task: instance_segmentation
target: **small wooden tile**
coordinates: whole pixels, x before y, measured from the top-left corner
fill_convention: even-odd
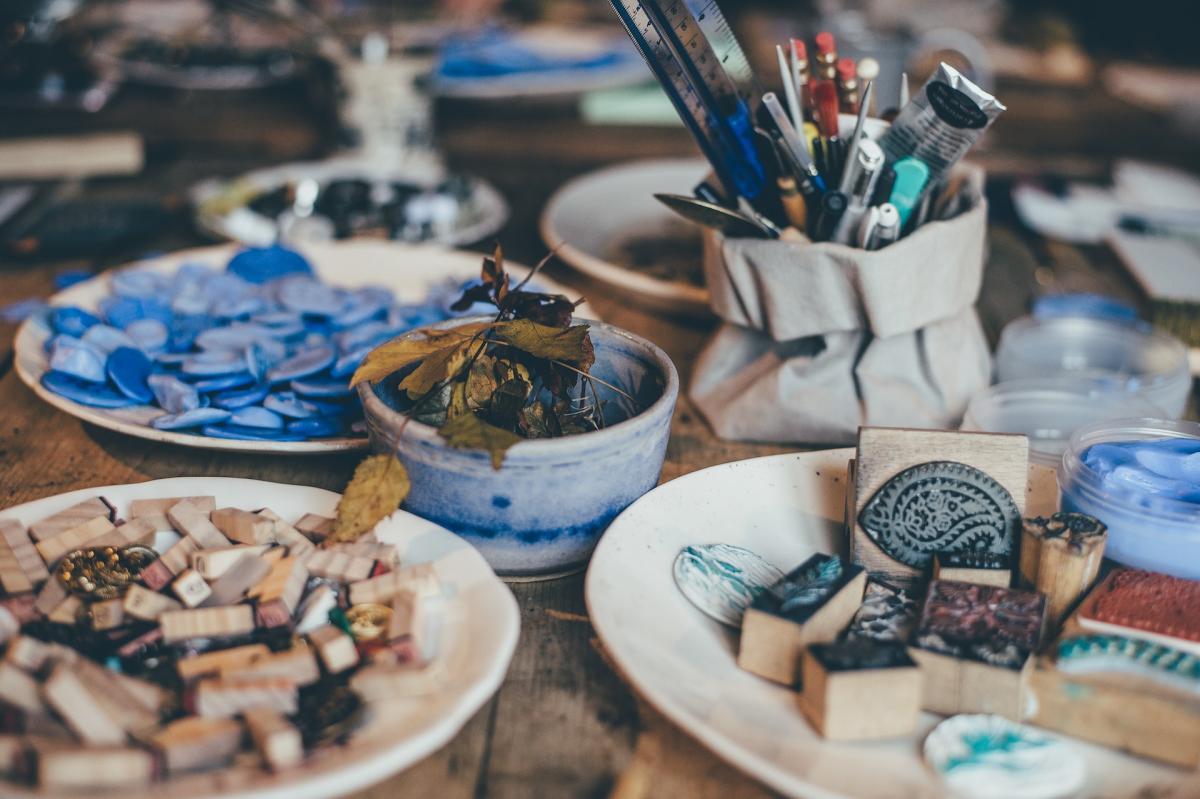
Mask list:
[[[32,591],[50,576],[45,564],[23,525],[13,520],[0,520],[0,587],[9,595]]]
[[[256,750],[259,752],[265,766],[273,771],[283,771],[299,765],[304,760],[304,748],[299,730],[278,712],[265,708],[256,708],[244,712],[244,720]]]
[[[191,554],[191,567],[197,571],[205,580],[212,581],[220,577],[227,571],[244,555],[263,556],[271,548],[271,544],[251,545],[240,545],[199,550]]]
[[[181,603],[172,598],[136,584],[131,584],[127,590],[123,599],[123,609],[126,616],[143,621],[156,621],[162,613],[172,610],[176,610],[182,607]]]
[[[101,496],[81,502],[47,518],[29,525],[29,535],[38,542],[50,539],[95,518],[104,518],[111,522],[115,517],[115,512],[112,506]]]
[[[283,677],[268,677],[250,678],[239,676],[227,678],[201,678],[196,686],[194,700],[195,711],[198,716],[229,718],[255,708],[264,708],[286,714],[295,714],[298,708],[297,684]]]
[[[250,644],[237,647],[194,655],[178,660],[176,666],[180,678],[186,681],[208,674],[218,674],[226,669],[235,669],[270,654],[270,650],[265,644]]]
[[[189,716],[170,723],[151,738],[152,746],[162,754],[167,772],[172,775],[194,770],[218,767],[228,763],[241,747],[242,735],[242,725],[234,719],[224,718],[204,718],[196,716]]]
[[[97,791],[137,788],[151,784],[157,775],[154,756],[146,750],[130,747],[88,747],[56,745],[35,745],[36,780],[40,789],[51,792],[64,791],[92,794]]]
[[[271,565],[260,557],[248,554],[243,556],[219,578],[211,584],[212,594],[203,602],[204,606],[225,606],[241,601],[249,589],[263,579],[271,569]]]
[[[93,629],[99,631],[111,630],[121,626],[125,622],[123,606],[124,601],[122,597],[117,597],[112,599],[92,603],[90,607]]]
[[[320,679],[320,670],[314,650],[301,642],[289,649],[279,652],[267,653],[245,662],[223,664],[219,671],[219,677],[233,679],[251,679],[274,678],[285,679],[300,687],[312,684]]]
[[[247,545],[257,545],[275,543],[274,533],[275,525],[273,521],[254,513],[236,508],[221,508],[212,512],[210,518],[213,524],[231,541]]]
[[[39,554],[46,563],[51,566],[68,553],[91,546],[114,530],[114,524],[106,517],[94,517],[88,521],[66,530],[51,538],[40,541],[36,546]]]
[[[230,606],[192,609],[165,612],[159,618],[164,640],[168,644],[193,638],[226,637],[247,634],[254,629],[253,609],[247,605]]]
[[[155,526],[157,532],[171,531],[175,529],[167,517],[167,511],[175,505],[186,500],[204,512],[209,513],[216,508],[215,497],[206,496],[202,497],[181,497],[134,500],[130,503],[129,519],[144,519]]]
[[[800,707],[819,734],[831,740],[867,740],[911,735],[916,729],[921,710],[922,679],[919,668],[902,643],[861,639],[809,645],[803,657],[803,691],[800,697]]]
[[[68,665],[58,665],[42,686],[42,698],[65,722],[81,741],[94,746],[120,746],[126,742],[126,731],[113,720]]]
[[[309,641],[315,649],[326,671],[331,674],[337,674],[358,665],[359,657],[353,639],[347,634],[333,625],[327,624],[307,634]]]
[[[305,559],[305,563],[311,575],[341,582],[355,582],[367,579],[371,574],[375,564],[373,560],[351,556],[326,550],[317,550]]]
[[[182,604],[188,608],[196,608],[213,595],[213,590],[200,574],[192,569],[184,569],[171,584],[171,590]]]
[[[310,513],[303,516],[295,523],[294,527],[315,543],[321,543],[332,533],[335,520],[331,518],[325,517]]]
[[[204,510],[204,506],[191,500],[184,500],[170,507],[167,511],[167,518],[181,536],[193,538],[200,548],[211,548],[228,546],[230,542],[210,520],[210,511]]]

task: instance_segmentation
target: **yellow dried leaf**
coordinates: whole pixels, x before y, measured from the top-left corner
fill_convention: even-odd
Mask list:
[[[351,382],[352,387],[364,381],[377,382],[400,369],[454,344],[467,342],[475,335],[491,326],[492,322],[475,322],[443,330],[426,330],[387,342],[371,351],[353,375]]]
[[[397,509],[410,490],[410,482],[405,468],[392,454],[369,456],[359,463],[338,504],[334,529],[329,538],[335,541],[352,541],[372,530],[377,523]]]
[[[586,323],[567,328],[559,328],[539,324],[528,319],[519,319],[498,324],[493,331],[494,336],[535,357],[579,363],[586,360],[591,346],[586,345],[589,329]]]
[[[405,377],[399,385],[399,389],[406,391],[411,399],[418,399],[432,390],[439,383],[457,374],[465,364],[472,347],[472,341],[468,339],[427,355],[414,370]],[[475,348],[483,345],[476,343]]]
[[[486,422],[473,413],[468,412],[448,419],[439,431],[449,446],[461,449],[477,449],[489,451],[491,457],[493,468],[499,470],[506,452],[509,447],[523,440],[520,436]]]

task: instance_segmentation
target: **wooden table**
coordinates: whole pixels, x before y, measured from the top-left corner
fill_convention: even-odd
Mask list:
[[[715,758],[634,696],[608,663],[585,614],[582,574],[554,581],[511,584],[521,608],[522,636],[504,686],[449,745],[408,771],[358,795],[362,799],[404,795],[454,798],[478,796],[761,797],[771,793]],[[38,401],[12,371],[12,326],[0,324],[0,502],[6,506],[76,489],[182,475],[247,477],[341,490],[359,455],[286,458],[208,452],[155,444],[84,425]],[[551,191],[573,175],[608,162],[638,156],[689,154],[693,148],[682,130],[608,129],[601,133],[565,116],[530,126],[528,120],[500,119],[489,125],[457,125],[452,113],[443,126],[443,140],[456,166],[491,179],[511,200],[514,218],[500,237],[511,259],[533,264],[545,250],[536,233],[536,219]],[[1131,287],[1105,252],[1037,241],[1008,223],[992,227],[991,252],[979,309],[992,340],[1005,322],[1024,311],[1034,290],[1054,284],[1076,289],[1097,289],[1135,298]],[[555,264],[548,274],[582,292],[604,319],[655,341],[677,362],[685,389],[693,360],[711,329],[711,323],[667,318],[635,308],[626,299]],[[715,439],[686,397],[680,395],[662,481],[715,464],[792,450],[796,447],[725,442]],[[216,172],[231,174],[258,164],[181,157],[153,164],[136,180],[90,186],[85,194],[180,191],[193,179]],[[75,264],[0,265],[0,304],[51,293],[54,272]],[[203,243],[181,223],[143,249],[164,249]]]

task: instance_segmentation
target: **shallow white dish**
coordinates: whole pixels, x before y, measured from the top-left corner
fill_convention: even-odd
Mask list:
[[[712,169],[704,158],[640,160],[603,168],[573,179],[555,192],[541,215],[540,228],[542,237],[564,263],[640,302],[654,308],[709,318],[711,314],[706,287],[681,281],[661,280],[620,265],[611,259],[621,241],[669,232],[672,237],[694,235],[699,242],[702,230],[677,216],[654,198],[654,193],[692,194],[695,187]]]
[[[443,528],[399,509],[375,529],[380,540],[397,546],[406,564],[436,561],[436,571],[446,591],[435,662],[429,667],[440,669],[446,689],[430,696],[369,704],[365,723],[352,733],[346,746],[325,748],[296,770],[274,775],[254,766],[240,766],[156,783],[143,792],[121,790],[122,799],[169,796],[176,799],[220,796],[224,799],[322,799],[358,790],[403,770],[445,745],[495,692],[503,681],[519,635],[519,611],[514,597],[473,547]],[[340,495],[323,489],[236,478],[186,477],[80,490],[0,510],[0,519],[16,519],[26,525],[93,496],[104,495],[122,515],[134,499],[180,496],[214,495],[218,506],[253,508],[267,506],[289,520],[309,512],[332,517]],[[0,795],[7,797],[72,796],[42,792],[0,780]]]
[[[846,464],[854,450],[842,449],[766,457],[720,465],[678,478],[643,496],[614,521],[595,550],[587,576],[586,596],[591,622],[619,670],[653,706],[721,757],[780,792],[809,799],[930,799],[944,795],[944,788],[921,761],[920,742],[941,717],[924,713],[916,737],[876,743],[827,743],[815,733],[798,710],[795,693],[736,667],[736,633],[703,615],[677,590],[672,575],[673,560],[684,545],[722,542],[751,549],[786,572],[815,552],[846,552],[843,523]],[[1200,777],[1071,739],[1066,739],[1083,754],[1087,764],[1089,799],[1150,796],[1180,798],[1200,795]]]
[[[349,288],[377,285],[389,288],[400,302],[423,302],[432,287],[448,278],[463,280],[479,277],[482,255],[429,245],[407,245],[395,242],[354,239],[346,241],[306,245],[298,249],[308,258],[318,278],[332,285]],[[51,405],[86,422],[140,438],[198,448],[272,454],[299,454],[322,453],[367,447],[367,436],[316,439],[302,442],[284,442],[227,440],[148,427],[149,420],[163,413],[161,409],[150,405],[113,409],[99,409],[76,403],[44,388],[39,380],[49,367],[43,344],[52,333],[42,322],[32,318],[22,323],[15,340],[15,365],[18,375],[37,395]],[[223,268],[240,246],[229,244],[211,247],[183,250],[135,264],[140,268],[148,267],[171,274],[185,263],[200,263]],[[51,305],[76,305],[93,311],[109,292],[110,271],[62,291],[50,299]],[[540,275],[534,281],[544,291],[563,294],[576,301],[579,295]],[[527,267],[505,263],[515,280],[528,274]],[[575,311],[579,317],[596,318],[589,306],[583,304]]]

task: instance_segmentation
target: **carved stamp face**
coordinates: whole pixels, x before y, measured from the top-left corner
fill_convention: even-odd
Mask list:
[[[1200,582],[1163,574],[1132,569],[1115,570],[1094,593],[1094,599],[1081,608],[1081,616],[1109,624],[1200,643],[1200,615],[1195,611],[1200,605]]]
[[[959,658],[971,659],[1006,668],[1019,669],[1036,648],[1041,634],[1046,598],[1038,592],[940,580],[931,583],[914,641],[917,647]]]
[[[811,655],[828,671],[851,671],[871,669],[900,668],[915,668],[916,664],[907,653],[907,648],[901,642],[884,642],[867,639],[857,639],[810,645]]]
[[[862,572],[862,567],[847,564],[838,557],[818,553],[776,582],[754,600],[752,607],[800,623],[805,622],[844,586]]]
[[[867,587],[863,602],[846,632],[847,640],[868,639],[887,642],[906,642],[917,620],[917,603],[914,597],[906,590],[872,580]]]
[[[946,461],[935,461],[914,466],[898,474],[882,486],[863,508],[858,521],[873,542],[897,562],[925,570],[935,552],[967,552],[986,553],[1006,558],[1011,557],[1014,537],[1021,523],[1020,512],[1008,491],[986,473],[961,463]]]

